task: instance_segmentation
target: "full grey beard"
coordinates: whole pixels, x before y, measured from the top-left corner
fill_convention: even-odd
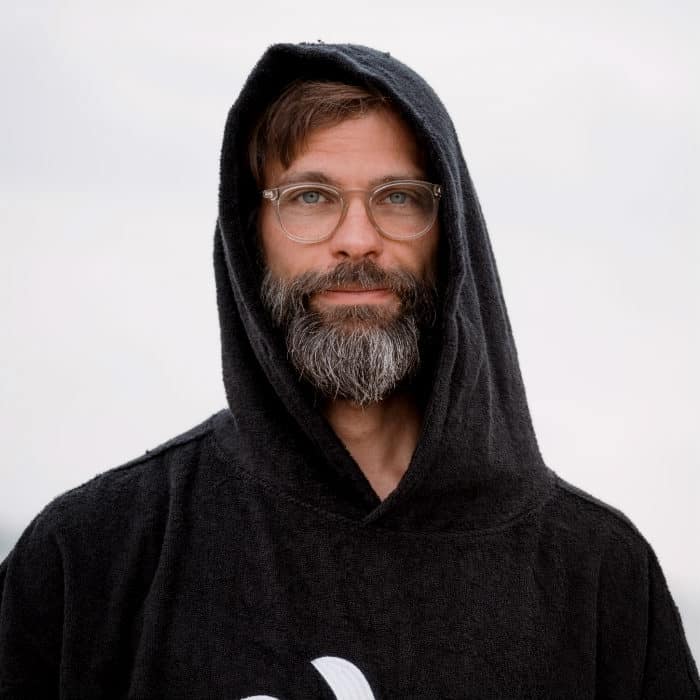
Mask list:
[[[421,361],[420,344],[422,331],[435,321],[435,287],[404,271],[385,271],[370,260],[358,264],[342,263],[328,273],[309,272],[299,277],[287,280],[274,276],[268,269],[265,273],[261,290],[262,300],[276,326],[284,331],[289,359],[300,375],[324,398],[349,400],[362,407],[383,400],[417,373]],[[309,309],[311,294],[351,283],[367,288],[379,285],[393,289],[401,302],[398,311],[377,305],[344,305],[325,310]]]

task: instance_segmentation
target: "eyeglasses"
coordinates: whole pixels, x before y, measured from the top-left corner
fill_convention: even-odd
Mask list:
[[[350,189],[342,190],[330,185],[308,182],[262,190],[262,197],[274,204],[280,226],[291,240],[304,244],[320,242],[330,238],[343,221],[348,208],[347,193],[364,193],[365,206],[369,219],[380,234],[392,240],[409,240],[418,238],[426,234],[436,221],[441,190],[440,185],[418,180],[396,180],[378,186],[370,190]]]

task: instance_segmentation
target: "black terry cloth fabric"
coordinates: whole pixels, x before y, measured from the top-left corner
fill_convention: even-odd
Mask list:
[[[531,423],[511,330],[484,221],[449,116],[428,84],[390,55],[357,46],[304,44],[271,46],[255,68],[228,117],[221,159],[220,209],[215,240],[215,263],[228,408],[184,435],[57,498],[33,521],[1,568],[0,698],[249,698],[369,700],[422,699],[683,699],[700,697],[697,672],[661,570],[648,544],[623,515],[562,481],[542,462]],[[259,277],[252,226],[259,196],[245,162],[249,128],[264,107],[294,78],[330,79],[380,86],[423,140],[433,176],[442,184],[441,231],[443,290],[439,325],[429,351],[424,426],[413,459],[397,489],[381,503],[358,467],[297,382],[280,339],[272,331],[258,299]]]

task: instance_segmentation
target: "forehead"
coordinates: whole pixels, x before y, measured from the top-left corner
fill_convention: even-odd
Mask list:
[[[324,176],[324,180],[350,186],[351,181],[364,184],[384,180],[389,177],[419,179],[425,178],[424,158],[415,135],[403,120],[392,111],[385,109],[371,111],[361,116],[346,119],[336,124],[314,130],[308,136],[287,168],[278,161],[271,161],[265,169],[266,186],[302,179],[310,179],[305,176],[312,172]]]

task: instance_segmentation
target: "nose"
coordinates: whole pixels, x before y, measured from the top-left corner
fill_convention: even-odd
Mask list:
[[[334,256],[340,258],[357,260],[369,257],[374,258],[379,257],[383,249],[384,241],[370,219],[362,196],[354,196],[349,199],[345,215],[330,240],[331,251]]]

